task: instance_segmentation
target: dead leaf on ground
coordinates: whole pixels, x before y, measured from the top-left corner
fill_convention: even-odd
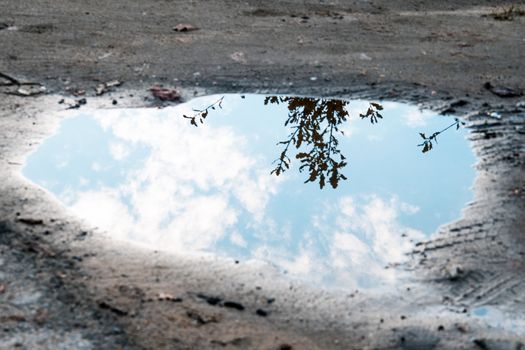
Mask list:
[[[150,88],[152,95],[162,101],[179,101],[181,97],[180,93],[175,89],[173,88],[166,88],[159,86],[153,86],[155,87]]]
[[[173,28],[174,31],[179,32],[186,32],[199,30],[199,28],[191,24],[183,23],[179,23],[181,24],[178,24],[174,27]]]

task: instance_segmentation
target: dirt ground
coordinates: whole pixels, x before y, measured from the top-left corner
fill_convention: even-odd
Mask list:
[[[470,316],[475,307],[492,306],[509,313],[508,319],[522,320],[525,312],[525,182],[524,177],[525,89],[525,21],[523,1],[298,1],[231,1],[221,0],[167,1],[0,1],[0,133],[0,349],[446,349],[520,349],[525,347],[525,336],[511,326],[494,328],[489,321]],[[50,194],[26,181],[19,173],[26,156],[57,128],[64,105],[57,103],[64,97],[77,102],[84,98],[88,107],[110,108],[116,99],[119,107],[167,104],[156,100],[148,89],[158,84],[179,89],[184,100],[200,94],[234,92],[264,92],[412,102],[443,113],[455,113],[470,123],[470,140],[478,159],[474,201],[465,208],[461,219],[442,227],[430,241],[415,244],[411,262],[401,267],[412,272],[414,280],[394,293],[378,295],[320,290],[284,279],[266,266],[215,259],[176,256],[111,241],[108,237],[68,214]],[[123,83],[96,97],[98,85],[117,79]],[[176,31],[178,24],[190,24],[198,30]],[[38,83],[46,88],[41,94],[25,97],[41,87],[27,82]]]

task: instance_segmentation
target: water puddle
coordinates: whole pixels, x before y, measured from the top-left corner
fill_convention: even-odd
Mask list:
[[[396,273],[388,264],[402,261],[414,242],[426,238],[441,225],[459,217],[461,208],[472,198],[470,189],[474,176],[474,157],[465,138],[465,132],[453,118],[438,116],[409,105],[387,102],[380,105],[363,101],[345,101],[254,95],[226,95],[197,98],[179,106],[162,109],[79,110],[63,121],[57,133],[48,139],[29,158],[23,172],[27,178],[50,191],[73,212],[117,238],[143,243],[158,249],[189,253],[210,253],[239,260],[258,259],[272,263],[284,273],[322,285],[350,288],[370,288],[395,281]]]
[[[482,306],[475,308],[471,311],[472,317],[483,321],[487,323],[491,328],[508,330],[517,334],[525,334],[525,320],[519,314],[517,318],[516,315],[509,312],[503,311],[496,307],[487,305],[489,306]]]

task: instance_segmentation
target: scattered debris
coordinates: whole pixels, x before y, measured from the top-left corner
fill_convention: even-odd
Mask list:
[[[482,17],[491,17],[496,20],[503,21],[512,21],[517,17],[525,16],[525,10],[519,7],[512,5],[511,5],[507,7],[503,7],[495,10],[492,13],[488,14],[482,15]]]
[[[481,349],[485,350],[489,350],[489,348],[484,339],[474,339],[473,342],[475,345]]]
[[[510,339],[495,339],[477,338],[472,340],[475,345],[479,348],[485,350],[492,350],[497,349],[501,350],[508,349],[516,350],[523,349],[525,345],[523,342]]]
[[[217,323],[218,319],[214,316],[205,316],[198,314],[196,311],[190,310],[186,312],[186,314],[189,318],[193,320],[199,325],[204,325],[210,323]]]
[[[23,218],[18,218],[17,221],[25,224],[28,225],[34,226],[35,225],[43,225],[44,223],[45,222],[41,219]]]
[[[231,301],[224,301],[219,297],[214,296],[210,296],[200,293],[195,295],[197,296],[196,297],[201,299],[205,301],[210,305],[215,306],[219,306],[236,309],[240,311],[244,310],[245,308],[243,305],[237,302]]]
[[[222,301],[222,299],[218,297],[210,296],[204,294],[200,294],[200,293],[196,295],[197,297],[206,301],[209,305],[213,305],[214,306],[218,304]]]
[[[104,94],[110,90],[111,88],[120,86],[121,84],[122,86],[122,82],[118,80],[114,80],[104,83],[98,85],[96,89],[96,95],[99,96],[100,96]]]
[[[278,348],[280,350],[291,350],[294,348],[289,344],[283,343],[285,344],[281,344]]]
[[[210,344],[214,345],[218,345],[222,347],[227,347],[225,346],[231,345],[239,347],[244,345],[245,346],[246,346],[252,343],[251,342],[249,338],[245,337],[240,337],[225,341],[217,340],[212,340],[211,339]]]
[[[87,102],[88,101],[84,98],[77,100],[74,104],[69,106],[67,109],[77,109],[81,107],[81,106],[86,104]]]
[[[60,104],[65,104],[69,106],[65,109],[77,109],[81,107],[83,105],[87,104],[87,100],[84,98],[77,100],[68,100],[62,99],[57,103]]]
[[[191,24],[183,23],[179,23],[181,24],[178,24],[174,27],[173,28],[174,31],[179,32],[186,32],[199,30],[200,28],[197,27]]]
[[[104,301],[100,301],[98,304],[100,308],[108,310],[114,313],[119,316],[124,316],[128,315],[128,311],[122,309],[111,305],[108,303]]]
[[[365,53],[360,53],[359,55],[359,59],[361,60],[370,61],[373,59]]]
[[[106,53],[98,57],[99,61],[100,60],[110,57],[112,54],[111,52],[107,52],[109,53]]]
[[[165,88],[161,86],[153,86],[150,90],[153,96],[157,98],[162,101],[178,101],[182,98],[180,94],[176,89],[172,88]]]
[[[20,30],[22,32],[37,34],[44,34],[44,33],[52,31],[56,29],[56,25],[49,23],[45,23],[41,24],[36,24],[23,26]]]
[[[25,322],[26,320],[26,319],[23,315],[15,314],[14,315],[2,316],[0,316],[0,322]]]
[[[268,316],[268,312],[265,310],[261,309],[257,309],[256,312],[257,315],[263,317],[264,317]]]
[[[174,297],[173,295],[166,293],[161,292],[161,293],[158,294],[157,299],[160,301],[165,301],[178,302],[182,302],[183,300],[182,298],[178,297]]]
[[[24,242],[24,251],[37,254],[41,256],[46,257],[52,258],[56,257],[56,253],[51,249],[51,247],[45,244],[39,244],[34,241],[26,241],[28,242]],[[32,236],[35,237],[37,236]]]
[[[241,311],[242,311],[246,308],[241,304],[236,302],[231,301],[227,301],[222,304],[224,307],[231,308]]]
[[[441,115],[444,115],[456,113],[456,107],[462,107],[468,104],[469,102],[466,100],[460,99],[455,101],[454,101],[444,106],[444,107],[440,112]]]
[[[80,240],[84,240],[85,238],[88,234],[88,232],[84,231],[80,232],[80,233],[76,235],[76,239]]]
[[[48,313],[47,309],[43,308],[39,308],[36,312],[36,313],[33,319],[35,323],[36,323],[41,326],[42,325],[46,322],[49,317],[49,313]]]
[[[423,328],[415,327],[406,327],[398,330],[400,335],[399,339],[402,344],[401,349],[426,349],[430,350],[436,348],[442,339],[433,333],[433,332]]]
[[[451,104],[450,102],[450,107],[461,107],[466,105],[469,104],[469,101],[463,99],[459,99],[455,101],[454,100]]]
[[[13,91],[3,92],[6,94],[18,96],[23,97],[27,97],[36,96],[45,93],[46,89],[42,86],[37,87],[39,88],[19,88],[15,91]]]
[[[79,90],[75,90],[72,94],[77,97],[80,96],[84,96],[86,92],[86,91],[82,89],[77,89]]]
[[[468,331],[468,326],[464,324],[456,323],[455,326],[458,331],[462,333],[467,333]]]
[[[523,92],[522,90],[514,89],[507,87],[497,86],[493,86],[490,82],[486,82],[483,87],[496,95],[503,98],[507,98],[523,96]]]
[[[230,56],[231,59],[237,62],[239,62],[243,64],[246,64],[247,62],[245,55],[243,52],[237,51],[239,52],[235,52],[232,54]]]

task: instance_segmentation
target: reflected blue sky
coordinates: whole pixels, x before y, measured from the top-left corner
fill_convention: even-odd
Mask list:
[[[480,319],[488,323],[492,327],[498,329],[503,329],[518,333],[519,334],[525,334],[525,322],[522,318],[511,313],[500,310],[498,308],[491,306],[483,306],[475,308],[471,311],[471,315],[475,318]]]
[[[395,280],[395,271],[384,268],[387,263],[400,261],[413,242],[429,236],[441,225],[459,217],[461,208],[473,197],[470,190],[474,176],[474,157],[465,139],[465,130],[450,130],[442,135],[434,150],[423,155],[417,146],[421,141],[418,131],[430,134],[451,124],[453,119],[419,111],[416,107],[397,103],[384,103],[384,119],[375,126],[357,116],[368,108],[367,101],[352,101],[349,106],[350,120],[342,128],[346,135],[340,138],[341,148],[349,163],[344,172],[349,180],[341,182],[336,190],[329,187],[320,190],[316,183],[304,184],[305,176],[297,171],[297,164],[279,177],[269,174],[281,149],[276,143],[286,138],[290,130],[283,126],[287,113],[286,105],[263,105],[264,96],[248,95],[244,99],[237,95],[226,95],[222,110],[211,111],[205,123],[195,129],[182,115],[192,113],[192,108],[202,108],[217,100],[218,96],[201,97],[179,106],[162,109],[143,109],[79,111],[63,121],[57,133],[45,141],[29,159],[23,170],[25,176],[54,194],[76,214],[120,239],[134,240],[159,249],[187,252],[209,252],[238,259],[264,259],[290,275],[328,286],[364,289]]]

